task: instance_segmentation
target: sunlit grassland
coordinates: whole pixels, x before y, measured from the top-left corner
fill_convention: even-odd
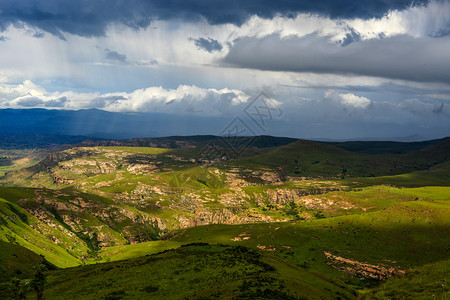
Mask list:
[[[25,150],[12,150],[0,149],[0,157],[4,157],[5,159],[0,160],[0,177],[4,176],[6,173],[35,165],[42,159],[44,155],[44,151],[24,149]]]
[[[111,151],[119,151],[128,153],[154,155],[166,153],[174,150],[170,149],[161,148],[145,147],[133,147],[113,146],[109,146],[107,147],[96,147],[92,149],[95,149]]]
[[[179,242],[173,241],[159,240],[161,241],[153,241],[135,244],[127,245],[116,246],[104,248],[99,252],[99,258],[95,260],[90,260],[86,263],[95,263],[109,261],[115,261],[129,259],[157,253],[170,249],[178,248],[183,244]]]
[[[448,259],[414,268],[405,275],[401,276],[397,276],[390,278],[377,287],[372,289],[360,291],[360,299],[381,299],[398,298],[399,296],[404,299],[448,299],[450,288],[449,289],[450,279],[449,275],[450,269],[450,261]]]
[[[59,267],[69,267],[79,265],[80,261],[76,253],[82,254],[87,252],[87,247],[76,237],[70,238],[62,233],[57,229],[50,227],[33,216],[23,209],[10,202],[0,198],[0,214],[1,212],[0,240],[15,243],[24,247],[38,254],[42,255],[49,261]],[[49,237],[57,238],[60,242],[60,246],[56,244],[49,239]],[[70,244],[74,246],[69,253],[66,249]]]

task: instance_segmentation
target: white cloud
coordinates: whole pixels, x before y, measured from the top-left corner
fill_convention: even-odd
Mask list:
[[[332,98],[336,99],[341,103],[345,105],[347,105],[359,108],[365,108],[369,105],[371,104],[371,100],[365,97],[361,97],[353,94],[351,93],[339,94],[335,92],[327,92],[326,95],[327,98]]]
[[[218,115],[231,114],[236,111],[238,106],[247,102],[250,97],[243,91],[232,89],[205,89],[194,86],[182,85],[175,89],[165,89],[161,87],[151,87],[143,89],[139,89],[129,93],[122,92],[101,94],[95,93],[55,92],[49,92],[28,80],[16,86],[8,85],[0,85],[0,105],[4,107],[39,107],[72,109],[95,108],[120,112],[155,112],[177,114],[189,114]]]
[[[246,102],[250,97],[240,90],[220,89],[222,90],[210,89],[204,89],[194,86],[181,85],[176,89],[165,89],[161,87],[151,87],[144,89],[140,89],[128,94],[127,98],[105,106],[104,109],[112,111],[124,111],[159,112],[181,114],[225,115],[230,113],[236,105]]]

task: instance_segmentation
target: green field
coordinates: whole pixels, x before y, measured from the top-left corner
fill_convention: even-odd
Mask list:
[[[131,299],[142,298],[165,299],[182,299],[229,298],[254,299],[258,298],[275,299],[297,299],[301,298],[316,299],[326,299],[332,297],[340,297],[346,299],[354,297],[351,291],[346,288],[342,282],[332,280],[322,275],[307,271],[275,256],[243,247],[215,246],[200,244],[195,244],[157,254],[117,262],[92,265],[51,272],[47,275],[47,286],[44,294],[50,299]]]
[[[116,146],[112,146],[110,147],[98,147],[99,149],[106,150],[112,150],[126,152],[128,153],[141,154],[155,155],[165,153],[172,151],[173,150],[160,148],[144,147],[132,147]]]

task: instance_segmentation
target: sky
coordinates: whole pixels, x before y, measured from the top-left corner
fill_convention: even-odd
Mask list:
[[[450,136],[450,1],[362,0],[272,1],[200,0],[1,0],[0,5],[0,108],[96,109],[125,113],[155,113],[167,115],[168,122],[178,117],[209,120],[200,127],[186,125],[185,133],[221,134],[223,130],[213,121],[228,119],[253,134],[266,134],[314,139],[394,138],[417,134],[427,139]]]

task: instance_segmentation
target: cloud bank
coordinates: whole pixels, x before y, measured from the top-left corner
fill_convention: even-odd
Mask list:
[[[0,107],[11,108],[99,109],[127,113],[160,113],[186,117],[232,118],[243,113],[250,100],[262,90],[273,96],[284,113],[282,120],[277,120],[271,129],[273,134],[309,137],[380,135],[384,132],[396,132],[397,136],[419,132],[424,136],[449,135],[450,55],[450,0],[415,1],[354,0],[282,1],[216,1],[213,9],[206,1],[112,0],[45,0],[5,0],[0,2]]]
[[[189,21],[205,19],[211,24],[242,24],[250,17],[255,15],[265,18],[271,18],[279,14],[290,17],[300,12],[314,13],[335,18],[367,18],[380,17],[389,11],[406,8],[411,5],[411,0],[394,0],[390,1],[378,0],[362,0],[358,1],[348,0],[318,0],[314,1],[302,0],[298,1],[280,0],[275,2],[266,0],[245,1],[235,0],[216,0],[213,5],[203,0],[130,0],[126,1],[114,0],[76,0],[2,0],[0,4],[0,27],[5,28],[10,24],[26,23],[62,38],[67,33],[83,36],[105,36],[107,26],[114,23],[121,24],[134,28],[143,28],[148,26],[152,20],[183,19]],[[427,1],[415,1],[416,5]]]
[[[244,38],[237,41],[224,59],[225,63],[244,68],[251,68],[265,70],[299,72],[354,74],[406,80],[450,83],[450,61],[448,53],[450,46],[450,38],[431,39],[427,38],[415,38],[404,35],[399,35],[395,37],[354,42],[344,47],[330,41],[328,37],[320,37],[313,34],[300,38],[292,37],[283,39],[276,35],[272,35],[261,39],[255,38]]]
[[[409,98],[393,103],[388,99],[374,100],[359,93],[343,92],[336,90],[328,90],[315,99],[309,98],[300,98],[288,88],[278,90],[276,96],[267,103],[281,113],[266,121],[264,130],[255,126],[245,113],[246,109],[251,105],[256,95],[239,90],[221,89],[205,89],[194,86],[183,85],[173,89],[165,89],[161,87],[151,87],[126,93],[98,93],[50,92],[29,81],[15,86],[0,84],[0,108],[39,108],[70,109],[95,108],[115,112],[144,114],[149,113],[165,114],[168,122],[178,116],[194,120],[196,116],[206,122],[211,122],[213,117],[225,124],[227,119],[231,122],[236,117],[242,118],[253,130],[257,134],[268,134],[289,136],[303,138],[344,138],[367,137],[384,138],[409,135],[417,133],[429,138],[436,138],[447,134],[450,124],[450,105],[448,101],[429,97],[425,99]],[[185,123],[184,134],[196,134],[200,130],[198,123]],[[219,135],[222,129],[211,123],[211,131],[205,130],[203,122],[201,132]]]

